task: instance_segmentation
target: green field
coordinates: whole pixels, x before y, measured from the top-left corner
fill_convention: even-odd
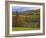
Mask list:
[[[13,26],[12,31],[19,31],[30,30],[39,30],[41,28],[36,28],[24,27],[14,27]]]

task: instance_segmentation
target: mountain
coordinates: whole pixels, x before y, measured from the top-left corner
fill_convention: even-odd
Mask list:
[[[15,11],[17,12],[12,12],[13,15],[20,14],[24,15],[27,14],[37,13],[38,12],[39,14],[40,10],[40,9],[36,10],[31,10],[20,12],[22,11],[19,12]]]
[[[28,10],[28,11],[19,12],[15,11],[17,12],[12,12],[12,14],[15,14],[13,15],[18,14],[25,14],[32,13],[32,10]]]

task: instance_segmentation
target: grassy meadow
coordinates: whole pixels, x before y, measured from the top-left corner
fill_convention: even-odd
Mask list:
[[[31,30],[40,30],[40,28],[35,28],[23,27],[13,27],[13,29],[11,30],[16,31],[20,31]]]

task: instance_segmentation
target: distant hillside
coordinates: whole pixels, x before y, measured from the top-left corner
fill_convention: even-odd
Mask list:
[[[12,12],[13,15],[17,15],[15,14],[21,15],[19,14],[23,15],[27,14],[38,13],[40,12],[40,9],[36,10],[30,10],[21,12],[17,12],[16,10],[16,12]]]

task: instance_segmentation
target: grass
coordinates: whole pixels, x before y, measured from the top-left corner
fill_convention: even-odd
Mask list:
[[[36,28],[24,27],[14,27],[13,26],[12,31],[19,31],[30,30],[39,30],[41,28]]]

